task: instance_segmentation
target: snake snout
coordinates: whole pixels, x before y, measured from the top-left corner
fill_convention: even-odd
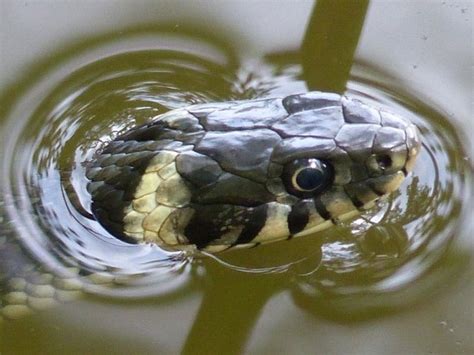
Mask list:
[[[421,136],[417,127],[409,121],[402,117],[394,114],[383,111],[379,111],[381,119],[380,126],[377,130],[373,142],[371,152],[362,165],[357,168],[361,170],[366,170],[367,174],[367,178],[354,181],[345,186],[345,189],[357,207],[369,206],[381,196],[387,195],[397,190],[400,186],[406,177],[413,169],[417,157],[421,149]]]
[[[372,153],[368,158],[366,162],[366,166],[371,177],[375,177],[383,175],[391,175],[400,172],[405,176],[413,169],[414,163],[420,150],[421,144],[420,134],[416,126],[402,117],[387,112],[381,111],[381,127],[378,131],[373,142]]]

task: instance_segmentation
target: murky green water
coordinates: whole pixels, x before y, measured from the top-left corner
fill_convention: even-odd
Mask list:
[[[131,5],[118,1],[113,8],[101,3],[81,5],[30,3],[5,2],[2,9],[12,27],[2,27],[4,47],[16,53],[29,53],[28,59],[4,54],[0,101],[2,205],[0,247],[9,252],[9,261],[0,261],[2,282],[24,271],[21,266],[33,260],[45,269],[68,277],[79,267],[87,295],[12,322],[3,322],[0,334],[2,353],[333,353],[337,354],[466,353],[474,352],[472,301],[472,165],[468,154],[472,115],[469,109],[469,68],[465,41],[454,35],[472,27],[472,5],[461,3],[399,5],[379,2],[372,3],[346,93],[409,116],[423,133],[423,150],[413,174],[403,183],[400,192],[354,221],[306,238],[194,260],[150,246],[125,245],[107,234],[99,224],[80,215],[76,205],[89,206],[83,162],[118,133],[166,111],[194,103],[280,96],[308,90],[308,73],[301,67],[298,48],[312,3],[276,7],[269,2],[178,5],[173,3]],[[66,34],[47,26],[35,47],[34,36],[16,22],[27,19],[34,29],[46,25],[33,16],[52,10],[49,15]],[[114,280],[114,284],[91,282],[86,273],[101,271]],[[66,174],[79,198],[73,202],[63,185]],[[96,14],[107,9],[118,17],[101,23]],[[4,249],[14,237],[24,248]],[[461,73],[442,68],[445,62],[467,71]],[[445,49],[442,53],[428,41],[442,40]],[[440,30],[440,25],[453,26],[452,38]],[[78,24],[87,17],[93,32]],[[392,13],[390,24],[381,17],[389,9]],[[73,17],[71,24],[60,21],[66,14]],[[50,48],[47,40],[59,42]]]

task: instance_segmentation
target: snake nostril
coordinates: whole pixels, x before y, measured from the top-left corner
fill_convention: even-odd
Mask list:
[[[388,155],[380,155],[376,157],[376,159],[377,163],[381,170],[384,170],[390,168],[392,164],[392,158]]]

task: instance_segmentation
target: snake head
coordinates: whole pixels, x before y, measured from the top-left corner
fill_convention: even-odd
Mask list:
[[[339,106],[319,108],[314,111],[299,111],[291,118],[293,122],[285,121],[281,131],[290,132],[285,126],[293,125],[295,137],[290,137],[275,149],[273,157],[274,161],[284,166],[287,171],[282,177],[287,191],[301,199],[294,204],[288,218],[290,233],[295,236],[307,235],[352,217],[362,210],[372,207],[377,200],[398,189],[405,178],[412,170],[421,146],[420,134],[416,126],[403,117],[387,111],[376,109],[357,100],[346,97],[341,97]],[[319,92],[287,98],[290,103],[286,106],[297,105],[307,107],[307,101],[318,100]],[[298,178],[308,186],[302,191]],[[320,111],[326,111],[327,115],[320,116]],[[327,130],[322,134],[323,129],[319,129],[318,124]],[[308,169],[312,165],[318,168]],[[301,128],[307,123],[307,127]]]
[[[239,246],[247,247],[313,233],[355,215],[381,197],[395,191],[412,168],[420,149],[420,134],[413,124],[398,115],[374,108],[359,101],[329,93],[312,92],[283,98],[196,105],[168,112],[145,125],[135,128],[112,141],[88,167],[87,176],[91,181],[88,188],[92,196],[92,211],[99,221],[113,234],[122,239],[155,243],[171,249],[182,249],[190,245],[213,252]]]

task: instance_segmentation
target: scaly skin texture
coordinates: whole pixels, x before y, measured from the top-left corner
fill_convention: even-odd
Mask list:
[[[196,105],[168,112],[155,118],[152,122],[133,129],[117,138],[106,147],[87,168],[88,189],[92,197],[92,210],[96,218],[113,234],[119,238],[135,242],[152,242],[169,249],[183,249],[195,247],[214,253],[234,247],[246,247],[312,233],[355,215],[381,197],[397,189],[412,167],[420,148],[420,138],[417,128],[407,120],[397,115],[371,107],[356,100],[330,93],[311,92],[281,98]],[[313,194],[294,195],[285,179],[285,167],[301,159],[319,159],[331,167],[334,175],[329,185]]]

